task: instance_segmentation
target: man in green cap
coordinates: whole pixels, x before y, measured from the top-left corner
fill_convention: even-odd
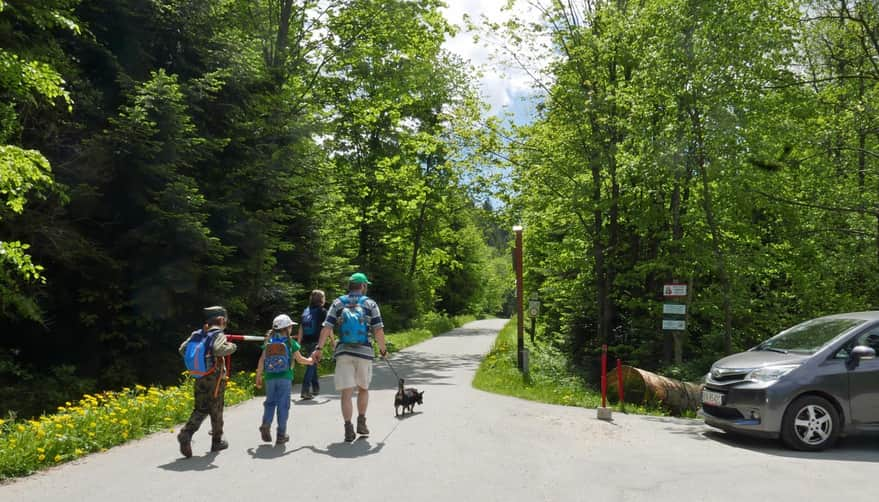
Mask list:
[[[366,296],[367,289],[370,282],[365,274],[358,272],[349,277],[348,294],[335,299],[328,311],[318,342],[312,355],[316,365],[322,356],[322,351],[327,339],[333,332],[334,327],[339,326],[339,334],[334,355],[336,363],[334,377],[335,388],[341,393],[341,408],[344,421],[345,441],[352,442],[356,438],[355,429],[352,423],[353,413],[353,405],[352,401],[354,388],[358,388],[357,403],[358,414],[356,434],[367,437],[369,433],[366,422],[366,413],[368,405],[368,389],[372,375],[372,362],[374,358],[374,350],[368,335],[371,330],[383,358],[387,352],[383,324],[378,304]]]
[[[223,330],[227,327],[228,317],[225,307],[217,306],[204,308],[204,327],[195,331],[181,344],[179,351],[190,374],[195,378],[194,387],[194,408],[189,419],[177,436],[181,453],[188,458],[192,456],[191,439],[206,417],[210,415],[212,440],[211,452],[215,452],[228,448],[228,444],[223,438],[223,414],[226,377],[225,357],[234,353],[237,347],[234,343],[228,342]]]

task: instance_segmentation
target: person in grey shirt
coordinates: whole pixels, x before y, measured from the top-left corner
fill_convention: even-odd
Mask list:
[[[324,345],[333,332],[334,327],[340,327],[334,355],[336,363],[334,378],[335,388],[341,392],[341,410],[344,421],[345,441],[352,442],[356,438],[355,429],[352,423],[353,411],[353,396],[354,388],[358,388],[357,403],[358,414],[356,434],[367,437],[369,433],[366,422],[366,413],[368,405],[368,389],[372,376],[374,350],[368,335],[370,330],[378,344],[380,353],[383,358],[387,353],[383,323],[378,304],[366,296],[367,289],[370,282],[365,274],[357,272],[349,277],[348,294],[334,300],[328,312],[321,331],[317,346],[312,354],[316,364],[321,358]]]

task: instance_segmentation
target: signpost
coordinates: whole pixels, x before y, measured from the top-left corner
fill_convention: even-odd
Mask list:
[[[530,330],[531,343],[534,344],[535,342],[536,322],[536,318],[539,314],[540,304],[537,293],[533,293],[529,302],[528,312],[531,320],[531,332]]]
[[[674,301],[663,304],[663,311],[662,330],[672,337],[674,345],[674,359],[676,364],[682,364],[682,343],[685,336],[686,326],[686,319],[690,294],[690,289],[686,283],[672,282],[663,285],[663,295],[666,300],[675,300],[679,301],[683,300],[686,303],[678,303]]]
[[[687,328],[684,320],[674,320],[664,319],[662,322],[662,329],[665,331],[683,331]]]
[[[663,314],[686,315],[686,305],[682,304],[667,303],[663,305]]]

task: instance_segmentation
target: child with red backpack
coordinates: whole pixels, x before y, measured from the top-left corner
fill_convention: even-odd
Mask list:
[[[299,343],[291,336],[294,323],[288,315],[280,314],[273,321],[272,329],[266,334],[266,338],[256,371],[256,387],[261,388],[265,379],[266,397],[262,422],[259,428],[263,442],[271,442],[270,428],[275,414],[277,412],[276,444],[281,445],[290,440],[286,432],[291,399],[294,360],[305,365],[313,365],[313,359],[302,356]]]

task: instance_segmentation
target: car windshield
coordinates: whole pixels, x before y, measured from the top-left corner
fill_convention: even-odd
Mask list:
[[[831,319],[814,319],[797,325],[782,332],[757,346],[755,350],[766,350],[782,352],[792,352],[808,354],[813,354],[839,335],[867,321],[859,319],[835,318]]]

